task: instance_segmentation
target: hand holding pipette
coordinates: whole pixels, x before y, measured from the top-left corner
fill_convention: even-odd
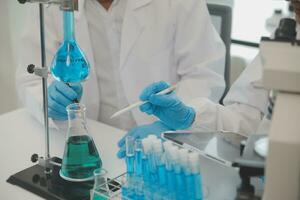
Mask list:
[[[143,105],[149,102],[146,100],[141,100],[143,101],[139,101],[119,111],[115,113],[111,116],[111,119],[116,117],[135,108]],[[170,93],[176,89],[177,87],[177,85],[173,85],[175,86],[171,86],[167,87],[163,90],[155,93],[155,95],[165,95]]]
[[[141,101],[147,101],[147,103],[143,104],[140,108],[141,111],[146,113],[150,115],[154,115],[159,118],[162,122],[172,129],[177,130],[189,128],[192,124],[195,118],[195,110],[191,107],[187,106],[177,97],[175,93],[168,93],[164,95],[156,95],[161,91],[162,91],[171,86],[165,82],[161,81],[161,82],[154,83],[144,89],[140,97]]]

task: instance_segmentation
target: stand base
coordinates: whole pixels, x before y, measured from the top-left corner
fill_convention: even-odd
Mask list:
[[[44,172],[44,167],[37,164],[13,175],[8,178],[7,182],[20,187],[37,195],[46,199],[53,200],[90,200],[90,191],[93,187],[94,181],[80,182],[73,182],[67,181],[61,178],[59,174],[60,168],[61,167],[53,165],[52,173],[47,176]],[[62,160],[58,158],[54,158],[56,160]]]

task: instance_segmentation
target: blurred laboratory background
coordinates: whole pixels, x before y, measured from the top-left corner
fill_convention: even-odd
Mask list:
[[[288,9],[288,4],[286,1],[264,0],[207,0],[207,3],[227,5],[231,7],[233,15],[232,24],[231,64],[230,77],[230,83],[234,82],[234,81],[243,70],[248,63],[254,58],[258,51],[258,44],[262,35],[269,36],[278,23],[278,20],[283,16],[291,15]],[[17,99],[15,80],[15,71],[17,67],[18,57],[18,40],[24,25],[23,21],[24,17],[28,14],[26,9],[15,0],[0,0],[0,11],[4,17],[0,17],[0,24],[1,28],[0,33],[0,87],[1,95],[0,114],[16,109],[20,106]]]

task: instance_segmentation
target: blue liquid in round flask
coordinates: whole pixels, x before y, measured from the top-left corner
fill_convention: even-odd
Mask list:
[[[51,72],[54,78],[60,81],[67,83],[75,83],[83,81],[88,77],[90,70],[90,65],[83,52],[78,45],[75,38],[74,29],[74,11],[63,11],[64,36],[64,40],[62,44],[56,53],[52,62],[51,68]]]

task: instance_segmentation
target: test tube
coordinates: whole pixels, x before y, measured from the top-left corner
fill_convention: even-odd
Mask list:
[[[174,162],[173,165],[175,177],[175,187],[176,195],[177,199],[184,199],[184,193],[183,195],[185,185],[184,180],[184,175],[182,167],[180,160],[180,151],[178,147],[176,147],[172,150],[172,154]]]
[[[142,158],[143,154],[142,149],[142,140],[140,139],[136,139],[135,142],[135,172],[136,176],[141,177],[143,173]]]
[[[126,159],[127,171],[128,175],[133,175],[134,171],[134,162],[135,150],[134,146],[135,148],[135,141],[133,137],[129,136],[127,136],[126,139]]]
[[[190,163],[189,157],[190,157],[191,152],[186,155],[186,159],[184,161],[186,165],[185,168],[184,172],[185,174],[186,189],[187,199],[194,199],[195,195],[194,183],[194,179],[192,175]]]
[[[180,164],[184,172],[187,172],[188,170],[188,154],[189,154],[187,149],[180,149],[179,152],[179,158]]]
[[[158,181],[160,186],[164,186],[166,183],[166,173],[165,164],[165,160],[163,152],[163,148],[161,140],[156,140],[153,145],[153,149],[155,154],[155,158],[157,169],[158,177]]]
[[[122,199],[126,200],[129,199],[135,199],[136,195],[135,188],[135,179],[134,179],[135,177],[131,175],[129,175],[128,174],[127,179],[125,183],[122,187],[122,193],[121,191],[122,197]]]
[[[187,199],[187,180],[191,174],[189,173],[188,164],[188,154],[189,154],[187,149],[180,149],[179,152],[179,160],[181,167],[181,180],[183,184],[182,185],[180,189],[181,196],[185,198],[183,199]]]
[[[201,176],[200,172],[199,159],[199,154],[195,152],[191,152],[188,157],[190,166],[191,174],[193,181],[192,179],[193,185],[193,190],[192,194],[194,195],[193,198],[194,199],[198,200],[203,199],[202,186]]]
[[[154,149],[154,144],[158,139],[157,137],[153,135],[149,135],[148,138],[149,142],[151,146],[151,148],[148,159],[150,172],[150,182],[153,184],[157,182],[158,178],[157,174],[157,170],[156,159]]]
[[[142,164],[143,168],[143,177],[145,184],[148,184],[150,180],[150,173],[149,158],[151,150],[151,144],[148,138],[142,140],[143,152]]]
[[[168,142],[166,142],[162,145],[164,145],[165,153],[165,160],[166,160],[165,164],[167,180],[167,188],[169,192],[171,192],[175,191],[174,173],[172,165],[173,161],[172,158],[171,153],[173,146],[173,144]]]

